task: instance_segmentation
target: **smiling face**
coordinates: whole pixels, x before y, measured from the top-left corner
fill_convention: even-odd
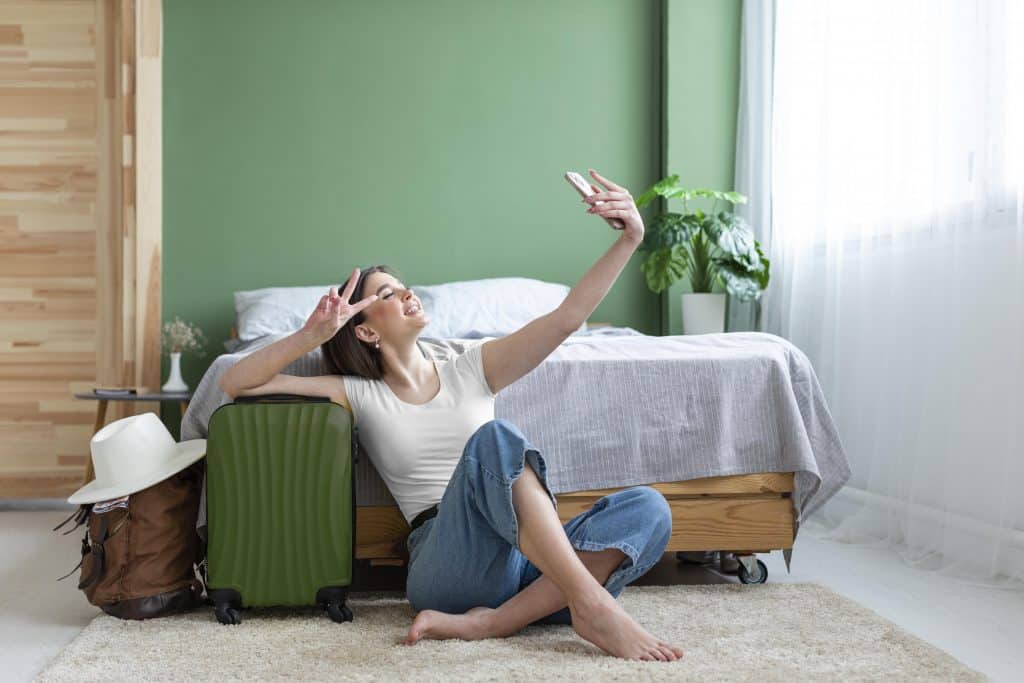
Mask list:
[[[382,344],[391,341],[397,342],[410,336],[416,337],[429,321],[417,296],[398,279],[386,272],[375,272],[368,276],[364,284],[362,295],[364,297],[377,293],[378,299],[364,310],[365,320],[355,328],[357,336],[361,341],[372,343],[379,339]]]

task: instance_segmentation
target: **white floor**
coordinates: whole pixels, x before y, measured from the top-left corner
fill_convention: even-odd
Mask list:
[[[819,582],[861,603],[997,681],[1020,681],[1024,675],[1024,593],[973,587],[907,567],[896,555],[885,551],[852,547],[816,539],[809,533],[802,533],[796,544],[792,574],[787,575],[780,552],[763,557],[769,569],[769,582]],[[65,509],[0,509],[0,674],[0,681],[29,681],[98,613],[76,589],[77,573],[59,584],[54,580],[71,569],[78,561],[80,532],[62,537],[50,530],[69,513]],[[682,582],[691,583],[709,575],[708,570],[693,567]]]

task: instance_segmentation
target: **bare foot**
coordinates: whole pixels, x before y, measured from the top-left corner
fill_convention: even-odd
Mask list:
[[[432,610],[423,610],[417,613],[403,644],[410,646],[422,638],[435,639],[443,639],[456,638],[464,640],[474,640],[492,637],[489,615],[495,611],[491,608],[480,606],[469,610],[464,614],[458,615]]]
[[[603,592],[588,598],[579,600],[569,604],[573,628],[577,634],[610,654],[620,658],[651,661],[673,661],[683,656],[683,651],[656,638],[649,633],[627,614],[610,594]]]

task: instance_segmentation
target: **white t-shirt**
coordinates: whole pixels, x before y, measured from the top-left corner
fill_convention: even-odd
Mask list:
[[[434,360],[440,381],[440,391],[428,402],[421,405],[407,403],[397,397],[384,380],[370,380],[354,376],[342,376],[359,434],[360,444],[392,494],[408,523],[419,513],[440,501],[469,438],[480,426],[494,418],[494,395],[487,384],[482,368],[482,340],[455,357]]]

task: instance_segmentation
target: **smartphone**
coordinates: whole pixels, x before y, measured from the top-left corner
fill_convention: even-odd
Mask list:
[[[589,197],[595,193],[589,182],[586,181],[579,173],[572,171],[567,171],[564,176],[569,183],[581,194],[583,198]],[[618,230],[622,230],[625,226],[622,220],[617,218],[605,218],[611,227]],[[599,205],[605,203],[602,201],[598,201],[594,204]]]

